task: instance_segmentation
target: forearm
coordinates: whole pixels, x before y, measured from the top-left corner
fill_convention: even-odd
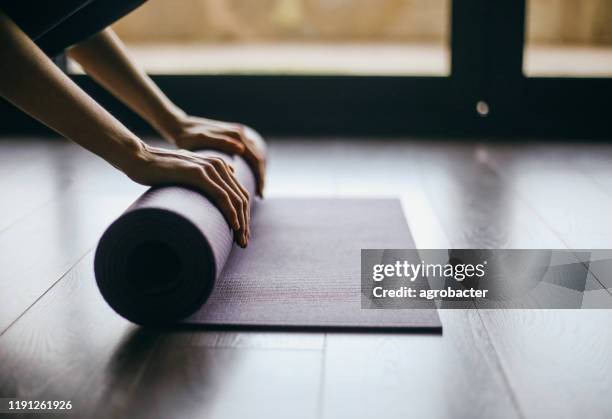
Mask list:
[[[88,74],[139,115],[157,129],[161,131],[170,131],[177,123],[177,119],[184,116],[183,112],[177,107],[170,100],[141,68],[130,57],[127,50],[121,41],[111,29],[106,29],[90,39],[79,44],[69,50],[68,55],[80,64]]]
[[[0,95],[58,132],[97,154],[124,172],[133,180],[145,185],[183,184],[199,190],[211,198],[221,211],[234,231],[236,241],[243,247],[247,245],[249,236],[249,220],[248,216],[249,200],[248,192],[241,186],[228,164],[219,158],[200,156],[195,154],[148,147],[86,94],[58,69],[22,31],[5,15],[0,11]]]
[[[259,150],[252,138],[252,133],[244,125],[219,121],[187,115],[170,101],[151,79],[129,56],[125,47],[111,29],[106,30],[69,50],[69,56],[81,64],[86,72],[148,122],[169,142],[181,149],[195,150],[205,148],[216,149],[226,153],[242,155],[255,171],[258,182],[258,193],[261,197],[263,192],[265,169],[265,157]]]
[[[142,142],[132,133],[84,92],[54,65],[48,57],[5,15],[0,11],[0,94],[15,105],[56,131],[98,155],[122,170],[133,164],[143,146]]]

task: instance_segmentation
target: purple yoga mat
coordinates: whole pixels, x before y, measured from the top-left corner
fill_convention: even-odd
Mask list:
[[[247,249],[234,248],[207,302],[195,313],[184,321],[188,323],[222,326],[269,328],[363,329],[397,331],[440,331],[441,325],[434,303],[414,301],[414,309],[361,309],[361,249],[392,248],[415,248],[399,202],[395,199],[270,199],[259,202],[253,211],[252,219],[251,242]]]
[[[252,203],[251,242],[246,250],[233,244],[231,230],[218,209],[201,193],[179,186],[151,188],[106,230],[99,242],[94,263],[97,283],[104,298],[115,311],[132,322],[143,325],[191,324],[219,327],[356,329],[425,330],[441,330],[440,322],[435,308],[423,309],[423,303],[416,309],[361,309],[360,249],[393,248],[415,248],[398,199],[271,199]],[[213,153],[234,165],[238,178],[254,197],[255,179],[247,164],[240,158]]]
[[[173,324],[192,314],[203,305],[212,291],[215,283],[233,247],[233,233],[222,214],[204,194],[186,187],[171,185],[151,188],[140,197],[105,231],[97,246],[94,263],[97,284],[104,298],[115,311],[132,322],[142,325],[160,325]],[[255,176],[243,158],[210,151],[204,151],[197,154],[221,157],[234,167],[236,177],[248,191],[251,197],[255,197]],[[251,138],[259,144],[261,150],[266,149],[262,139],[253,131],[249,131]]]

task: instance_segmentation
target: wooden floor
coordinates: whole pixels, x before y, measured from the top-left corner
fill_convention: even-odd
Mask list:
[[[141,330],[115,315],[98,294],[92,271],[92,250],[103,229],[144,190],[98,159],[62,140],[0,139],[0,333],[0,396],[45,400],[72,400],[74,417],[93,418],[410,418],[612,418],[612,310],[575,310],[441,311],[444,335],[411,335],[324,333],[260,333],[188,331],[158,333]],[[612,248],[612,146],[592,144],[517,143],[496,145],[425,140],[328,140],[271,140],[268,196],[400,196],[417,245],[422,248],[473,247],[510,248]]]

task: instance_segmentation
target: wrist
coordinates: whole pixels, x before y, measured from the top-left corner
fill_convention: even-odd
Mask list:
[[[164,139],[169,142],[174,144],[174,140],[180,133],[183,129],[187,115],[182,109],[175,107],[167,110],[152,122],[153,126]]]
[[[114,158],[110,159],[111,164],[123,172],[131,178],[136,170],[146,164],[149,159],[150,152],[148,151],[148,147],[144,142],[137,138],[133,138],[126,141],[121,142],[120,149],[114,153]]]

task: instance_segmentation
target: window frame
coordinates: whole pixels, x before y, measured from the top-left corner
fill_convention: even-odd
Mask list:
[[[154,79],[169,96],[189,112],[226,120],[240,121],[253,126],[267,135],[287,136],[304,135],[389,136],[421,135],[426,136],[514,137],[525,136],[597,138],[609,138],[612,130],[609,120],[612,91],[612,78],[552,77],[526,77],[523,73],[523,53],[525,45],[526,0],[451,0],[451,37],[451,71],[449,76],[227,75],[152,75]],[[152,133],[146,124],[98,86],[87,75],[70,75],[73,79],[130,127],[142,133]],[[5,104],[1,104],[5,131],[22,133],[40,130],[39,126]],[[491,110],[486,117],[479,115],[475,108],[478,101],[485,101]]]

